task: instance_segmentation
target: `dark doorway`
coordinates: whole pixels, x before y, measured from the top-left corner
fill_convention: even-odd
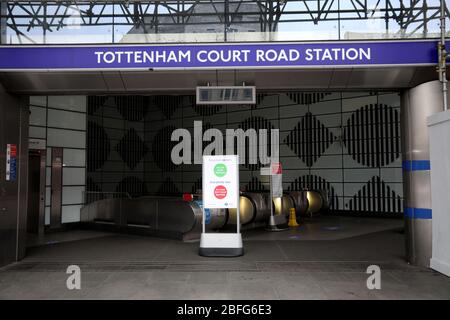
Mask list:
[[[43,234],[44,222],[45,188],[45,150],[30,150],[29,154],[28,177],[28,198],[27,221],[27,232],[35,234]]]

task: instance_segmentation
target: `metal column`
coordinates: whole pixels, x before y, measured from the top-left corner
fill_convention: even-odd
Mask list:
[[[427,121],[427,117],[443,110],[442,88],[440,81],[431,81],[405,91],[401,98],[401,108],[403,147],[403,177],[405,204],[404,203],[405,221],[406,255],[408,262],[414,265],[429,267],[432,250],[431,197],[429,144]]]
[[[61,218],[62,212],[62,196],[63,160],[63,148],[54,147],[52,148],[51,175],[51,200],[50,223],[50,228],[57,229],[61,227],[62,222]]]

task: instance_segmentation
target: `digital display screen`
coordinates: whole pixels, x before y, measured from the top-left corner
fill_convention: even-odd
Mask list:
[[[256,104],[256,91],[255,87],[197,87],[197,104]]]

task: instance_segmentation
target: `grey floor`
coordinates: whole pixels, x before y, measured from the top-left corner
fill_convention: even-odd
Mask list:
[[[372,225],[378,225],[372,229],[366,226],[365,234],[360,234],[363,222],[348,218],[324,219],[304,222],[304,232],[287,231],[283,234],[268,234],[263,230],[247,232],[244,236],[245,255],[238,258],[206,258],[198,256],[198,242],[183,243],[178,241],[118,234],[77,232],[81,239],[70,233],[61,234],[58,239],[44,245],[30,247],[26,258],[22,261],[0,269],[0,299],[7,299],[450,299],[450,278],[431,270],[409,266],[404,260],[404,236],[397,220],[383,219]],[[68,290],[66,286],[66,268],[73,263],[81,268],[81,290]],[[367,290],[367,266],[376,264],[381,267],[381,290]],[[311,228],[321,231],[325,235],[308,240],[306,236]]]

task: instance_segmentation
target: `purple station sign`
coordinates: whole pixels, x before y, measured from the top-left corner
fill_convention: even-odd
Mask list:
[[[413,65],[427,65],[438,64],[437,41],[406,41],[341,42],[299,43],[260,43],[237,44],[233,43],[203,44],[149,45],[84,45],[62,46],[0,46],[0,70],[26,70],[77,70],[140,69],[189,69],[212,68],[272,68],[289,67],[293,68],[326,67],[390,66]]]

